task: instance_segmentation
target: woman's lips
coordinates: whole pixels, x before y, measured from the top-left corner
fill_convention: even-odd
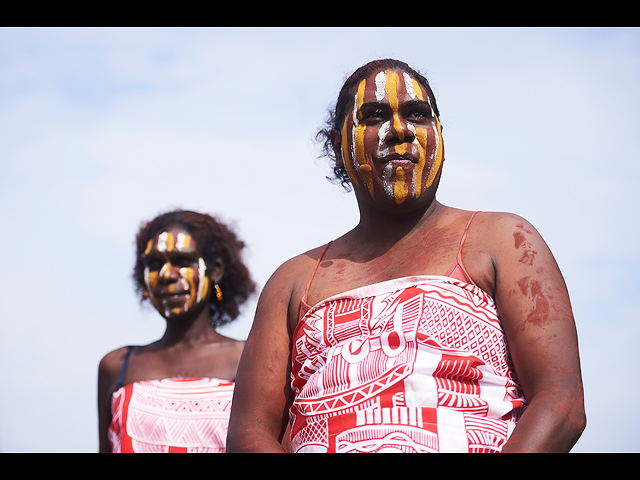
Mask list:
[[[403,154],[399,154],[391,154],[380,159],[382,163],[397,162],[409,162],[414,164],[418,163],[418,158],[412,155]]]
[[[180,291],[182,292],[162,293],[154,296],[159,300],[166,303],[170,303],[182,300],[184,296],[188,295],[190,293],[187,291]]]

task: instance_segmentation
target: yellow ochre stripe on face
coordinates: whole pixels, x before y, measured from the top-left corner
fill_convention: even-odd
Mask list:
[[[361,108],[364,102],[365,91],[366,85],[366,79],[363,79],[359,84],[357,92],[356,101],[356,107],[357,117],[358,123],[362,118]]]
[[[415,93],[419,100],[424,101],[421,86],[416,80],[412,78],[412,82]]]
[[[432,166],[426,183],[426,187],[430,187],[434,180],[441,166],[442,162],[443,152],[442,154],[443,144],[441,126],[437,117],[436,118],[436,126],[438,138],[438,150],[436,154],[436,158]]]
[[[348,142],[348,125],[347,118],[345,118],[342,135],[342,153],[344,165],[347,170],[352,170],[354,169],[353,165],[349,151]],[[358,187],[360,184],[356,174],[352,175],[348,172],[351,179]]]
[[[404,202],[407,196],[408,192],[407,187],[405,183],[405,173],[402,167],[397,167],[396,172],[396,180],[394,188],[394,192],[395,202],[399,205]]]
[[[385,89],[389,99],[389,103],[393,114],[393,127],[397,133],[400,141],[404,141],[404,133],[398,113],[398,93],[399,77],[396,71],[390,70],[385,71],[387,79]]]
[[[418,143],[419,155],[419,160],[415,168],[415,176],[416,180],[415,185],[415,195],[417,199],[421,194],[422,182],[422,176],[426,161],[427,137],[427,130],[424,128],[418,128],[416,131],[416,135]]]
[[[174,237],[173,233],[169,232],[167,232],[167,238],[166,251],[169,252],[173,251],[175,244]]]
[[[148,275],[148,284],[150,291],[154,291],[156,287],[158,279],[158,272],[156,271],[150,271]]]
[[[172,267],[173,269],[172,263],[168,262],[163,265],[158,275],[162,278],[166,279],[170,277],[171,271]]]
[[[147,246],[144,252],[146,256],[147,253],[148,255],[151,250],[153,243],[153,239],[150,239],[147,244]]]
[[[362,117],[361,108],[364,102],[366,83],[366,79],[363,79],[359,84],[356,99],[356,106],[357,126],[355,129],[353,142],[355,146],[355,164],[358,166],[368,163],[364,153],[364,136],[366,128],[366,125],[358,124]],[[374,197],[373,178],[371,172],[358,172],[362,177],[371,196]],[[354,171],[353,177],[357,177]]]
[[[432,184],[440,168],[442,161],[442,145],[443,143],[441,131],[441,126],[437,117],[435,117],[436,121],[438,151],[436,153],[436,158],[430,170],[425,187],[430,187]],[[420,158],[417,166],[416,167],[416,175],[418,179],[421,177],[426,162],[427,140],[427,130],[419,128],[416,133],[420,152]],[[418,98],[423,101],[425,100],[422,89],[422,87],[416,79],[412,78],[413,88]],[[416,197],[419,197],[421,193],[421,182],[416,182]]]

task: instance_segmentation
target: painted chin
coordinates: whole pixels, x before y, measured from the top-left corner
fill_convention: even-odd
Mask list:
[[[404,159],[395,159],[386,163],[383,168],[382,177],[383,190],[386,198],[393,201],[395,204],[400,205],[409,199],[416,197],[416,176],[415,165],[412,161]]]
[[[190,300],[190,295],[187,293],[178,293],[174,294],[171,294],[154,297],[153,302],[157,310],[166,318],[172,318],[177,317],[186,313],[191,309],[192,303]]]

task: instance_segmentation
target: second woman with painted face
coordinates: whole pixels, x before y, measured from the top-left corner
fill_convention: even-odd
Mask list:
[[[238,318],[240,307],[256,289],[241,256],[244,245],[230,228],[209,215],[178,210],[160,216],[142,226],[136,238],[137,251],[134,278],[136,289],[144,301],[149,301],[166,321],[166,331],[161,339],[148,345],[123,347],[106,355],[100,364],[98,393],[100,442],[100,452],[224,452],[229,414],[237,367],[244,343],[221,335],[215,329]]]

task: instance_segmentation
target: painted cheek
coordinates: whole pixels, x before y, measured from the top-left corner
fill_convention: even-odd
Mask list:
[[[185,281],[189,291],[189,294],[187,302],[184,307],[184,311],[186,311],[192,307],[196,299],[196,293],[194,273],[193,268],[180,268],[180,274],[181,278]]]
[[[348,127],[349,123],[347,119],[345,119],[342,134],[342,154],[344,166],[347,170],[347,172],[352,182],[357,186],[361,185],[360,184],[358,177],[350,170],[354,170],[354,166],[351,158],[349,146],[348,135]]]
[[[154,296],[154,292],[157,285],[158,279],[158,271],[150,271],[146,267],[144,273],[145,279],[145,283],[147,287],[151,300],[153,304],[157,309],[161,309],[161,305],[157,298]]]
[[[204,277],[200,282],[197,300],[199,302],[204,298],[206,297],[208,291],[209,281],[208,277]]]
[[[356,96],[354,100],[353,121],[352,139],[353,151],[355,159],[352,167],[355,171],[348,172],[351,179],[356,185],[360,185],[358,177],[359,175],[366,185],[370,195],[375,199],[373,184],[373,177],[371,172],[363,172],[359,170],[360,165],[370,164],[365,154],[365,137],[366,125],[360,124],[359,112],[364,100],[366,85],[366,79],[363,79],[359,84]],[[349,123],[345,121],[345,128],[343,132],[343,139],[347,133],[346,124]]]
[[[443,155],[442,152],[442,140],[440,124],[436,116],[436,125],[430,129],[421,128],[417,129],[416,135],[418,142],[418,147],[420,155],[419,161],[416,167],[416,174],[418,178],[418,182],[416,182],[416,196],[420,195],[422,190],[430,187],[433,183],[441,167]]]
[[[203,258],[201,256],[198,260],[199,287],[197,297],[197,302],[200,302],[204,297],[205,299],[208,289],[209,280],[206,274],[206,264]]]
[[[428,143],[428,133],[427,129],[419,128],[416,133],[420,155],[419,163],[416,169],[416,174],[419,180],[416,184],[416,196],[421,195],[421,188],[427,188],[431,186],[441,166],[443,157],[442,148],[443,144],[441,126],[438,119],[432,109],[432,113],[436,121],[436,126],[432,129],[435,154],[435,158],[430,163],[431,165],[424,171],[427,164],[427,158],[432,156]],[[420,100],[424,101],[428,98],[417,80],[411,78],[408,74],[404,73],[404,77],[407,90],[414,95]],[[427,179],[423,178],[423,173],[428,173]]]
[[[149,290],[151,295],[157,285],[158,277],[158,271],[151,271],[150,272],[148,268],[145,268],[145,282]]]
[[[415,168],[416,182],[416,197],[419,197],[421,195],[424,182],[423,175],[424,169],[426,164],[427,152],[427,142],[428,134],[426,128],[418,128],[416,131],[416,137],[418,146],[419,156],[419,160]]]
[[[436,123],[434,132],[436,141],[436,153],[434,162],[430,169],[425,188],[430,187],[435,179],[441,167],[443,158],[443,148],[442,129],[439,121],[436,116]]]

